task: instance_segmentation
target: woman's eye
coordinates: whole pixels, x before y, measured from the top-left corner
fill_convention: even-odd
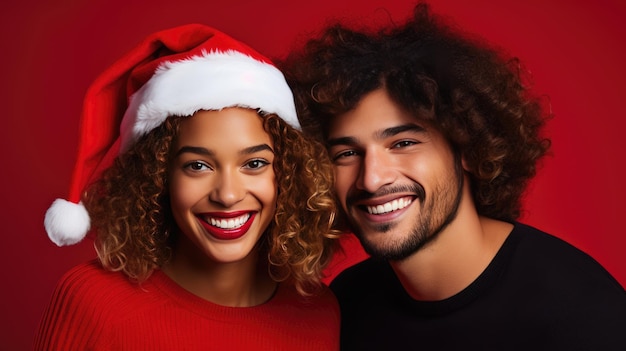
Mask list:
[[[244,168],[253,169],[258,169],[263,167],[269,165],[269,162],[265,160],[259,159],[255,159],[248,162],[244,165]]]
[[[201,171],[206,170],[211,168],[206,164],[202,162],[196,161],[193,162],[191,162],[185,165],[185,168],[187,168],[193,171]]]

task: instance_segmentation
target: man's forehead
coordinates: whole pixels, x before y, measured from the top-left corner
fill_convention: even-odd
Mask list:
[[[377,129],[373,128],[369,129],[365,128],[355,129],[331,129],[327,139],[327,145],[346,144],[355,144],[364,138],[371,138],[375,140],[382,140],[396,136],[402,133],[427,133],[428,130],[424,123],[414,122],[415,123],[390,124]]]

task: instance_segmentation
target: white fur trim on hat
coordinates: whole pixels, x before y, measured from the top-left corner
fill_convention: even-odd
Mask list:
[[[239,52],[230,50],[223,52],[212,52],[175,62],[166,62],[159,67],[149,81],[145,84],[133,95],[121,125],[121,149],[125,150],[139,138],[161,124],[170,116],[190,116],[200,110],[220,110],[227,107],[243,107],[262,110],[267,113],[275,113],[292,126],[300,129],[292,93],[282,73],[272,64],[262,62]]]
[[[44,224],[50,240],[59,246],[72,245],[81,241],[86,235],[90,228],[90,219],[87,211],[81,202],[77,204],[63,199],[56,199],[47,211],[45,215]]]

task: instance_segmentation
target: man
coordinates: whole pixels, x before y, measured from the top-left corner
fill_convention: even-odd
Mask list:
[[[626,291],[597,261],[560,239],[518,222],[522,195],[551,143],[541,134],[549,115],[527,88],[516,60],[506,59],[485,44],[460,34],[431,14],[426,4],[417,4],[412,20],[400,26],[377,31],[356,31],[340,25],[330,26],[319,39],[311,39],[301,52],[293,52],[283,64],[295,91],[303,129],[325,142],[334,165],[337,197],[346,221],[371,258],[344,271],[330,284],[339,299],[342,313],[342,349],[347,350],[456,349],[479,350],[624,350],[626,346]]]

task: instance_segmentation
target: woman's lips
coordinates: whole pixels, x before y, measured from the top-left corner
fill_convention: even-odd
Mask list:
[[[245,235],[250,228],[256,215],[256,212],[242,211],[237,212],[221,213],[214,213],[198,215],[200,222],[209,234],[219,240],[232,240],[237,239]]]

